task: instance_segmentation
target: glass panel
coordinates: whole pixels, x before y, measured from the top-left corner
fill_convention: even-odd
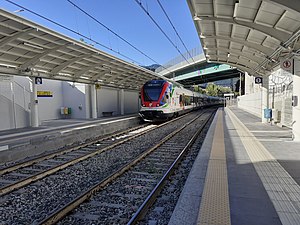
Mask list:
[[[144,86],[144,90],[143,92],[144,96],[144,100],[147,101],[156,101],[158,100],[162,90],[163,84],[164,86],[165,81],[152,81],[150,82],[145,84]]]

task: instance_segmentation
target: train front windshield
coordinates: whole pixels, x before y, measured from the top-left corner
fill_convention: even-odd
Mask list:
[[[144,86],[143,90],[144,100],[147,101],[158,101],[159,99],[159,97],[162,91],[163,86],[165,82],[165,81],[161,80],[163,81],[158,80],[158,81],[146,83]]]

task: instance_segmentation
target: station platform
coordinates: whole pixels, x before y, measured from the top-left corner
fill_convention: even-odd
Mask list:
[[[195,162],[170,220],[169,225],[192,225],[196,224],[207,225],[225,225],[229,224],[240,225],[280,225],[293,225],[300,224],[300,142],[293,142],[291,129],[261,123],[260,118],[234,107],[228,108],[219,108]]]
[[[57,149],[62,147],[94,138],[98,136],[114,132],[121,129],[125,129],[136,124],[140,123],[140,119],[137,113],[123,116],[104,117],[96,119],[61,119],[45,121],[38,127],[36,128],[31,127],[7,130],[0,131],[0,164],[15,160],[23,159]]]

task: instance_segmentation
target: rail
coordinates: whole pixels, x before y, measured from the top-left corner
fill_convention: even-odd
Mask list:
[[[82,161],[92,157],[103,152],[111,149],[117,146],[129,141],[155,129],[159,128],[184,117],[185,115],[182,116],[152,128],[143,131],[139,133],[129,137],[125,139],[112,144],[109,146],[96,150],[93,152],[79,157],[71,160],[55,167],[32,175],[20,180],[13,183],[0,188],[0,194],[1,196],[9,193],[15,190],[25,186],[33,182],[41,179],[52,174],[75,164]],[[81,145],[70,148],[60,152],[54,153],[44,156],[22,163],[0,170],[0,176],[7,173],[12,172],[18,169],[33,165],[35,163],[68,153],[88,146],[107,139],[109,138],[101,138],[103,139],[94,140],[90,142],[81,144]],[[120,135],[130,131],[127,130],[118,134]]]
[[[168,170],[146,199],[134,215],[126,225],[130,225],[137,224],[139,220],[140,221],[147,212],[148,210],[155,201],[157,197],[160,193],[164,186],[167,181],[174,172],[181,161],[183,157],[189,149],[193,144],[199,135],[214,115],[214,112],[202,125],[196,133],[195,133],[187,144],[176,159],[172,164]]]
[[[171,133],[164,138],[157,144],[146,151],[142,153],[130,162],[120,168],[112,174],[105,178],[97,184],[72,201],[61,208],[52,213],[52,214],[39,223],[40,224],[52,224],[56,223],[77,207],[85,201],[89,199],[97,192],[103,189],[104,187],[115,179],[119,177],[127,171],[132,167],[143,159],[174,136],[174,135],[178,133],[182,130],[187,126],[192,123],[202,115],[204,114],[202,113],[189,122],[184,125]]]

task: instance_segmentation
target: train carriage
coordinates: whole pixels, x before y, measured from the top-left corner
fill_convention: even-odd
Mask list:
[[[220,102],[220,98],[215,98],[213,99],[208,96],[186,89],[185,89],[177,84],[169,82],[170,81],[159,79],[161,80],[150,80],[144,84],[141,90],[141,102],[142,106],[140,110],[140,116],[146,121],[153,121],[166,120],[170,118],[175,117],[188,111],[216,103],[216,101]],[[211,99],[210,103],[207,103],[205,99]]]

